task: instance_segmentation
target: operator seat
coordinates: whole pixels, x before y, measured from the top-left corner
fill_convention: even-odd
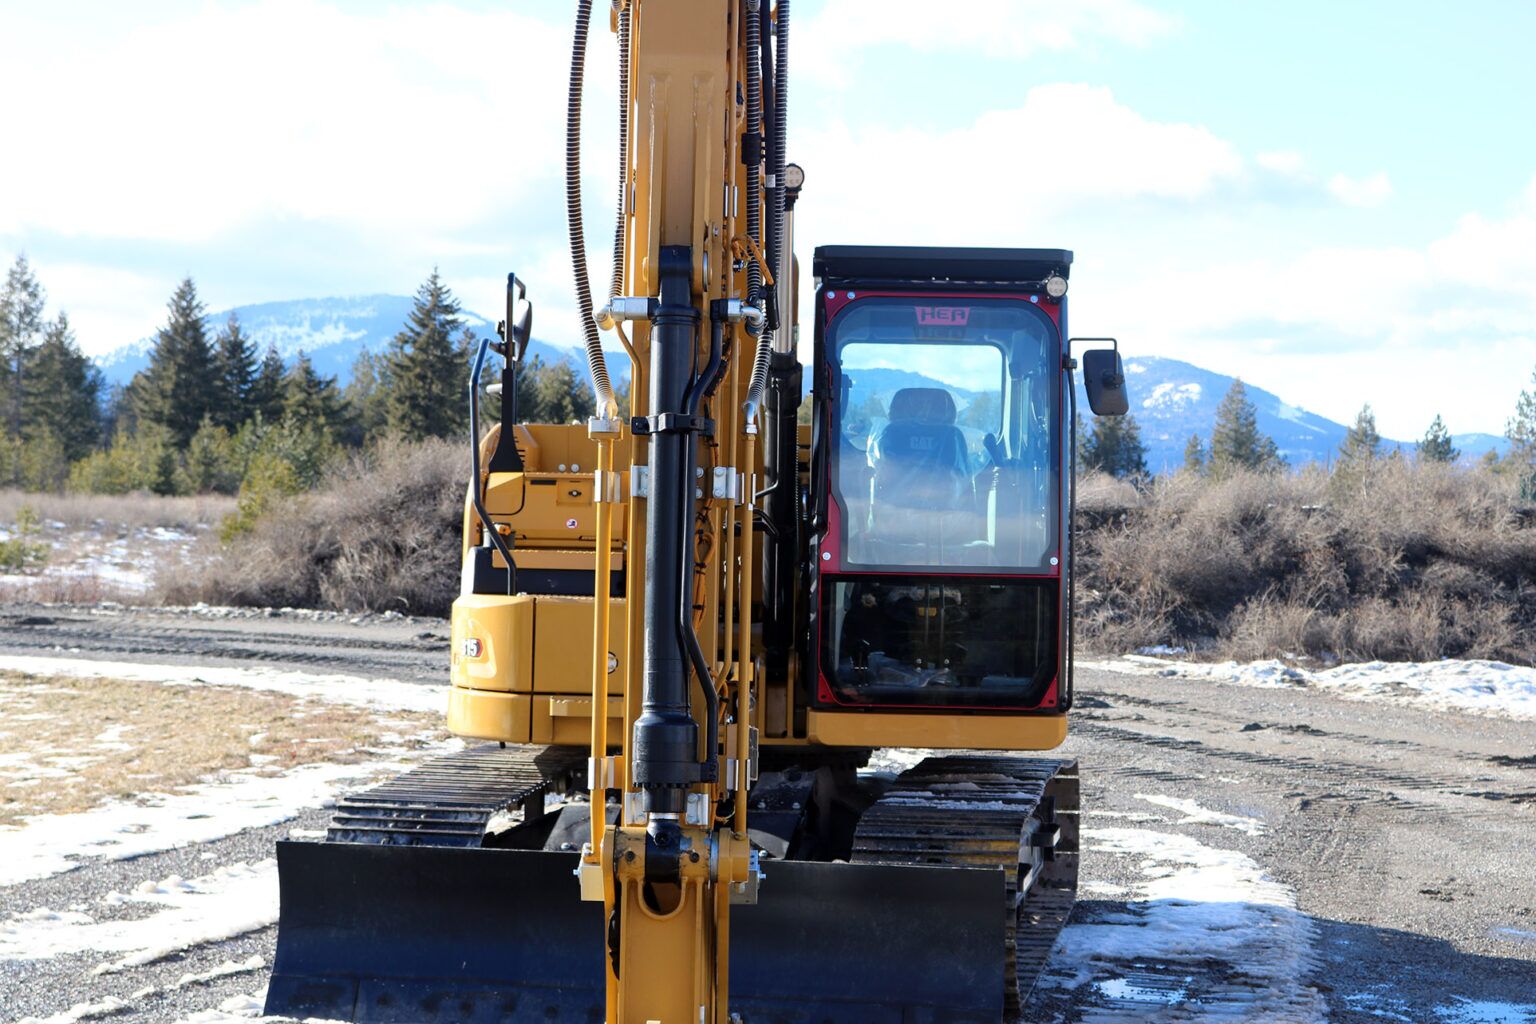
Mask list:
[[[955,423],[957,410],[952,394],[941,388],[904,388],[895,392],[890,402],[888,423],[871,441],[868,458],[873,470],[872,493],[875,509],[895,507],[936,511],[971,511],[975,503],[965,437]]]

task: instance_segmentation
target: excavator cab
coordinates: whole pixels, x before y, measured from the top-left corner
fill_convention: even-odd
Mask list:
[[[1068,700],[1065,571],[1069,439],[1063,435],[1072,394],[1065,356],[1066,285],[1072,254],[1063,250],[930,249],[834,246],[816,250],[817,300],[815,360],[818,394],[836,398],[816,403],[814,480],[816,600],[810,611],[815,671],[812,706],[819,710],[991,711],[1060,714]]]

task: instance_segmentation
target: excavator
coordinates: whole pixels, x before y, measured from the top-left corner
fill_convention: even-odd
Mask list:
[[[578,0],[569,94],[566,199],[581,323],[597,412],[585,425],[521,423],[515,385],[532,330],[525,284],[509,274],[506,319],[476,352],[469,389],[473,438],[463,524],[461,593],[453,606],[447,724],[464,746],[338,802],[325,840],[278,843],[281,916],[266,1013],[347,1021],[656,1024],[988,1024],[1016,1018],[1075,900],[1080,785],[1074,761],[1040,756],[1063,743],[1073,699],[1073,485],[1079,365],[1066,324],[1071,251],[1039,248],[815,247],[811,359],[803,366],[794,216],[806,175],[787,160],[791,0],[610,0],[609,27],[618,36],[619,170],[614,266],[606,302],[593,299],[582,217],[580,121],[592,0]],[[1117,344],[1087,338],[1081,387],[1095,415],[1123,415],[1128,402]],[[608,353],[628,361],[628,392],[615,388]],[[499,399],[498,422],[484,431],[481,406]]]

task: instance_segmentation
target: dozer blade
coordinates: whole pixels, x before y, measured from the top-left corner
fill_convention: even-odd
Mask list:
[[[579,901],[575,853],[337,843],[278,842],[280,891],[279,934],[265,1011],[268,1015],[396,1024],[510,1022],[534,1024],[601,1024],[604,1010],[602,905]]]
[[[605,934],[601,905],[579,901],[574,853],[287,842],[277,846],[282,904],[278,942],[266,1014],[394,1024],[603,1022]],[[995,1024],[1002,1019],[1004,877],[999,869],[767,861],[758,904],[732,907],[730,946],[730,1007],[747,1024]]]

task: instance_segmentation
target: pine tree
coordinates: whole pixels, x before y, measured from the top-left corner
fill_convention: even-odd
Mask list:
[[[1368,402],[1362,407],[1340,446],[1341,463],[1350,464],[1367,464],[1375,460],[1380,454],[1381,438],[1377,429],[1375,416]]]
[[[12,436],[19,438],[23,435],[23,406],[26,387],[25,374],[28,354],[37,343],[43,328],[44,292],[33,273],[25,255],[18,255],[7,275],[4,287],[0,291],[0,357],[4,362],[5,407]]]
[[[1511,443],[1509,458],[1526,470],[1536,470],[1536,371],[1532,371],[1532,389],[1521,391],[1514,414],[1506,424],[1506,435]]]
[[[103,386],[102,374],[77,346],[66,315],[62,313],[45,327],[42,342],[28,353],[24,361],[26,386],[23,405],[24,436],[31,440],[47,435],[57,439],[66,461],[73,462],[95,449],[102,439],[101,398]]]
[[[364,348],[360,351],[353,364],[349,382],[344,390],[343,396],[351,423],[355,425],[354,435],[348,438],[348,442],[355,445],[367,444],[383,436],[387,429],[388,419],[385,397],[388,385],[384,375],[385,367],[383,361]],[[487,422],[494,422],[496,403],[490,403],[484,407]]]
[[[1421,460],[1430,462],[1453,463],[1459,459],[1461,453],[1454,447],[1452,438],[1443,421],[1441,416],[1437,414],[1422,439],[1416,445],[1417,454]]]
[[[1120,479],[1147,475],[1146,452],[1140,437],[1139,428],[1132,415],[1095,417],[1090,434],[1081,442],[1083,468],[1108,473]]]
[[[1202,476],[1207,470],[1207,454],[1201,439],[1198,434],[1192,434],[1186,445],[1184,453],[1184,470]]]
[[[284,363],[275,346],[269,343],[252,383],[247,404],[250,412],[248,419],[258,416],[266,423],[273,424],[279,421],[283,414],[286,370]]]
[[[212,373],[213,357],[203,323],[203,306],[197,296],[194,282],[189,276],[179,284],[168,305],[169,313],[167,324],[158,331],[149,366],[134,377],[129,387],[136,420],[141,429],[147,422],[167,427],[174,447],[184,447],[199,427],[204,417],[215,412],[216,391]]]
[[[460,306],[435,269],[418,290],[408,322],[392,341],[385,360],[388,383],[386,404],[391,431],[407,440],[453,436],[463,430],[467,419],[467,336],[461,336]]]
[[[1271,471],[1283,465],[1274,441],[1258,430],[1256,408],[1247,397],[1245,388],[1240,379],[1236,379],[1218,407],[1210,445],[1209,464],[1211,473],[1220,479],[1240,470]]]
[[[215,404],[212,413],[212,422],[228,431],[234,431],[253,414],[250,401],[258,370],[255,347],[248,335],[244,334],[236,314],[231,312],[225,326],[217,336],[213,353],[214,397]]]
[[[561,360],[545,367],[534,383],[535,399],[540,411],[542,422],[567,424],[584,421],[595,414],[595,397],[584,379],[578,375],[569,361]]]
[[[322,376],[314,368],[307,354],[300,350],[284,381],[283,416],[287,421],[317,430],[334,438],[345,426],[346,418],[344,405],[335,378]]]

